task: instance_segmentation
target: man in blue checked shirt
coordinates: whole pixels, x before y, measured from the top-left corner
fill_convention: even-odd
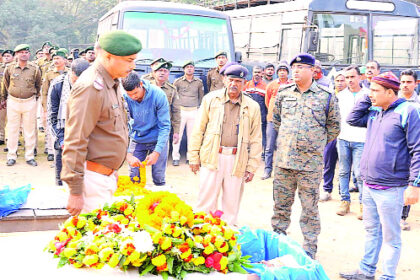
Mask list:
[[[129,135],[130,139],[127,156],[127,160],[130,166],[130,178],[140,177],[139,171],[139,167],[142,166],[142,161],[146,160],[148,165],[152,165],[152,173],[153,183],[157,186],[165,185],[165,178],[168,150],[168,142],[171,126],[169,110],[169,104],[166,95],[161,89],[138,77],[136,73],[132,72],[121,82],[126,91],[124,98],[127,104],[129,119]]]

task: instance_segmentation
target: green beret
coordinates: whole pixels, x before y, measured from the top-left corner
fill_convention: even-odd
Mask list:
[[[94,50],[94,47],[93,46],[89,46],[89,47],[85,49],[85,52],[92,51]]]
[[[53,54],[57,51],[53,48],[50,48],[48,51],[49,54]]]
[[[46,46],[52,47],[53,46],[51,42],[49,41],[47,41],[42,44],[42,48],[44,48]]]
[[[214,57],[215,58],[217,58],[219,56],[223,56],[227,57],[227,52],[225,51],[220,51],[216,53]]]
[[[172,67],[172,62],[170,61],[166,61],[164,62],[160,62],[154,65],[152,68],[153,71],[156,71],[162,68],[164,68],[170,70]]]
[[[158,62],[161,63],[166,62],[166,60],[164,58],[160,57],[161,58],[156,58],[156,59],[152,61],[150,65],[152,65]]]
[[[12,54],[10,55],[14,56],[14,52],[12,50],[8,49],[4,50],[1,52],[2,55],[7,54]]]
[[[35,54],[39,54],[37,53],[42,52],[42,49],[37,49],[39,50],[36,50]]]
[[[79,56],[81,56],[85,54],[85,50],[81,50],[83,51],[79,52]]]
[[[59,56],[64,58],[67,59],[67,55],[64,51],[58,50],[57,51],[56,50],[52,56],[54,58],[55,56]]]
[[[16,46],[14,50],[14,52],[18,52],[24,50],[25,50],[29,51],[30,47],[28,44],[21,44],[17,46]]]
[[[63,52],[67,55],[66,56],[69,54],[67,49],[63,48],[59,48],[57,51],[57,52],[61,51],[59,52]]]
[[[107,52],[117,56],[127,56],[136,54],[141,51],[142,45],[139,39],[132,35],[124,31],[120,30],[115,30],[117,31],[112,31],[102,34],[99,38],[98,42],[100,47]]]
[[[194,61],[188,61],[184,62],[184,64],[182,66],[182,68],[184,68],[189,65],[195,66],[195,65]]]

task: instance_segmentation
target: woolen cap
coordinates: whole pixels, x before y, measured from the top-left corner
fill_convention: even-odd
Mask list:
[[[280,62],[276,69],[276,74],[280,69],[284,69],[287,70],[288,73],[290,73],[290,69],[289,66],[286,61],[282,60],[284,61],[280,61]]]
[[[389,88],[394,89],[392,90],[398,91],[400,86],[400,82],[399,80],[393,73],[389,71],[381,74],[372,78],[371,82],[377,83],[378,84],[388,89]]]
[[[120,30],[115,30],[117,31],[112,31],[102,34],[99,38],[98,42],[100,47],[104,50],[116,56],[127,56],[131,55],[136,54],[141,51],[142,45],[139,39],[132,35],[124,31]]]

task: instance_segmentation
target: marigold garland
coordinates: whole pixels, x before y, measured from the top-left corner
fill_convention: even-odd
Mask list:
[[[140,174],[140,178],[136,176],[132,179],[128,176],[120,176],[118,177],[117,188],[116,193],[115,191],[114,196],[132,196],[130,195],[138,196],[142,196],[146,194],[150,193],[150,191],[146,189],[145,189],[147,177],[146,176],[146,167],[147,161],[142,161],[143,167],[139,167]]]

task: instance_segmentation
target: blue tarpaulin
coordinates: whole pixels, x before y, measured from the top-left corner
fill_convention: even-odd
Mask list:
[[[244,256],[249,255],[253,268],[245,268],[248,272],[257,274],[261,280],[330,280],[321,265],[316,261],[307,256],[305,252],[298,243],[286,236],[278,234],[274,232],[259,229],[255,230],[251,230],[247,227],[240,229],[241,233],[238,238],[238,241],[241,245],[241,251]],[[278,267],[268,267],[260,261],[268,261],[279,257],[286,257],[293,260],[293,265],[288,266],[286,265]]]
[[[0,187],[0,218],[4,217],[10,214],[19,210],[22,205],[26,202],[28,195],[31,189],[31,184],[17,188],[11,190],[9,186]]]

